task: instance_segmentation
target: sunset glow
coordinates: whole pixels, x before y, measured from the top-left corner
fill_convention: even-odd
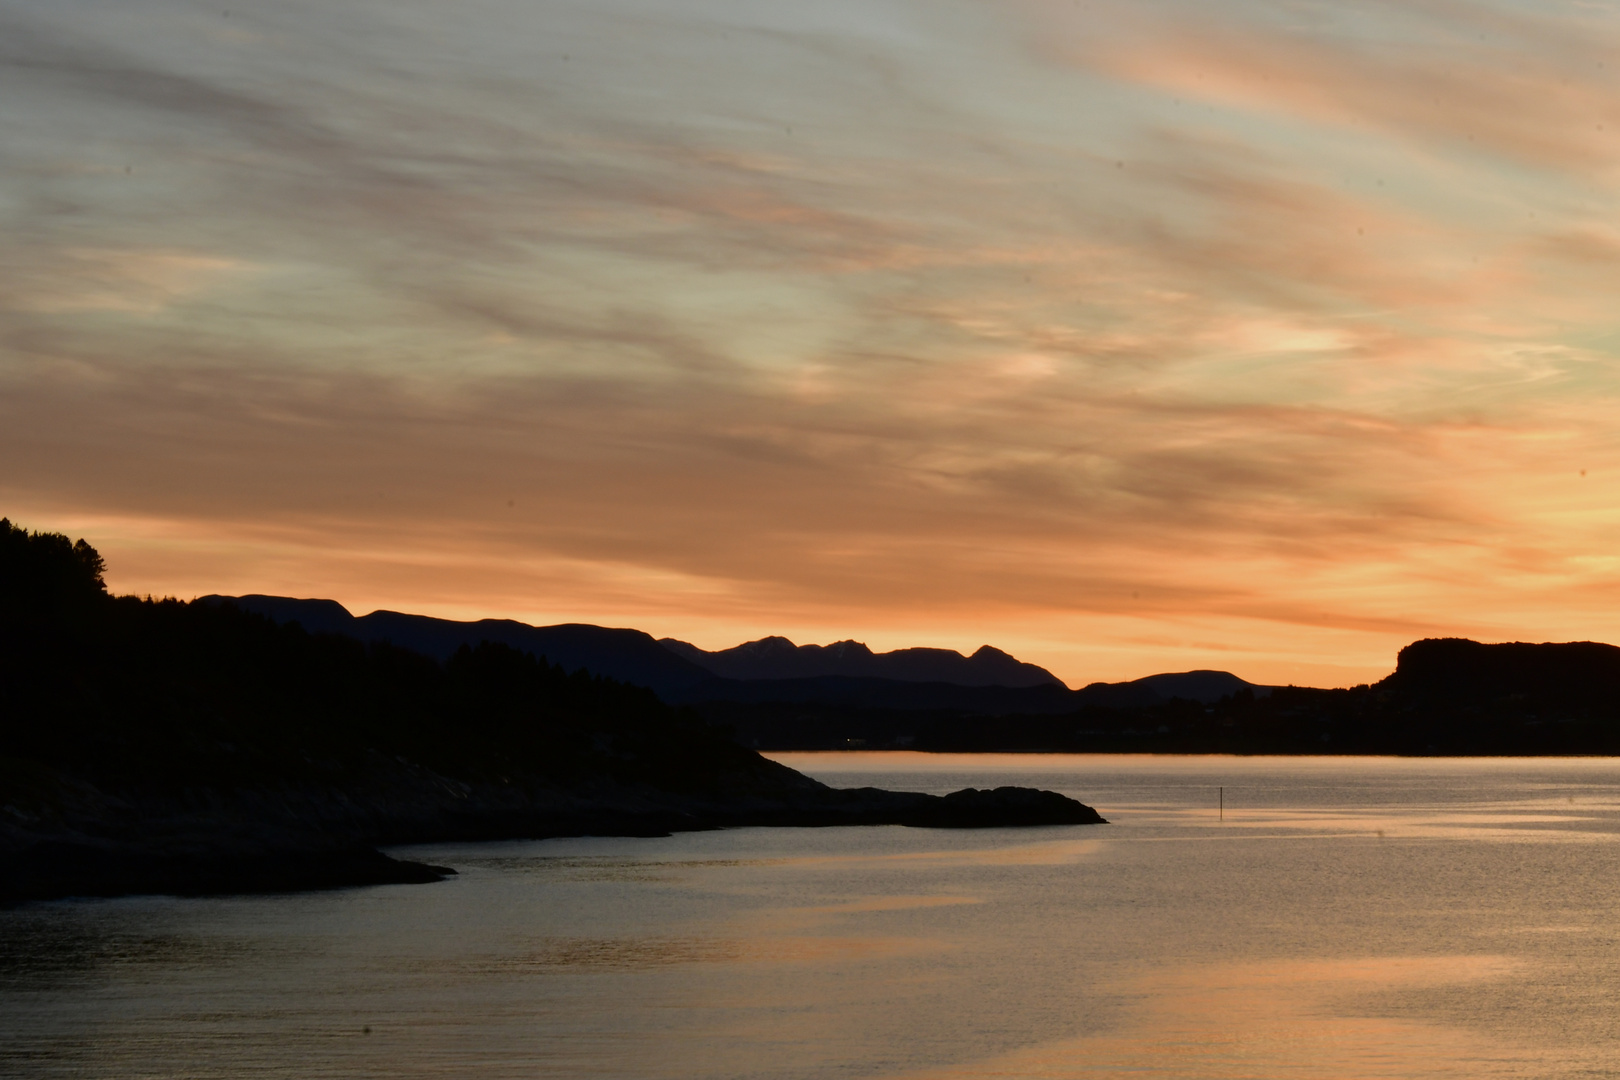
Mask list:
[[[1620,71],[1620,11],[1599,3],[1120,3],[475,1],[0,3],[0,512],[23,526],[87,537],[107,557],[111,589],[145,594],[278,593],[438,615],[631,626],[718,649],[762,636],[972,649],[990,642],[1077,685],[1208,666],[1266,683],[1345,685],[1383,677],[1413,638],[1620,641]]]

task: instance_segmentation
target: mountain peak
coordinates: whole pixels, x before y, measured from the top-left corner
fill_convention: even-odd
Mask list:
[[[994,647],[984,645],[970,657],[946,648],[910,648],[875,654],[865,643],[848,638],[825,645],[795,645],[785,637],[771,636],[712,653],[687,643],[664,638],[661,645],[723,678],[747,681],[832,677],[875,678],[906,682],[928,682],[970,686],[1027,687],[1064,684],[1043,668],[1022,662]]]
[[[851,639],[837,642],[822,647],[808,646],[812,648],[820,648],[824,654],[842,659],[867,658],[875,655],[866,644]]]
[[[784,655],[793,653],[799,648],[787,637],[773,635],[747,642],[735,647],[737,652],[753,657],[764,658]]]

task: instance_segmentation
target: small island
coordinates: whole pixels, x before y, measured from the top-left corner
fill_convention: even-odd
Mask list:
[[[865,788],[836,790],[759,755],[690,709],[671,707],[647,689],[551,664],[544,658],[493,642],[461,647],[444,662],[404,648],[284,625],[233,605],[108,595],[100,553],[82,539],[28,531],[0,518],[0,903],[75,896],[260,892],[439,880],[454,870],[389,858],[378,847],[423,842],[599,835],[643,836],[744,825],[812,826],[889,824],[949,828],[1103,823],[1096,810],[1057,793],[1010,787],[932,795]]]

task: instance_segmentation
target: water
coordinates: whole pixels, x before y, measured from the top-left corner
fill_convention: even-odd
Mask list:
[[[793,754],[778,757],[827,781],[938,791],[1016,781],[1064,790],[1100,807],[1111,826],[960,832],[903,829],[739,830],[655,839],[589,839],[415,848],[407,853],[462,869],[454,882],[282,897],[59,902],[0,913],[0,1075],[8,1077],[392,1077],[1137,1078],[1593,1077],[1620,1075],[1620,761]],[[1217,820],[1216,787],[1226,787],[1226,821]]]

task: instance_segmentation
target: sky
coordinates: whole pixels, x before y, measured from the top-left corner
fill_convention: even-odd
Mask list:
[[[22,526],[86,537],[107,557],[112,590],[155,595],[268,592],[445,616],[632,626],[717,649],[762,636],[972,649],[989,642],[1077,684],[1195,668],[1223,668],[1257,682],[1336,686],[1381,678],[1412,639],[1620,640],[1620,9],[1614,3],[901,0],[456,0],[0,0],[0,512]]]

